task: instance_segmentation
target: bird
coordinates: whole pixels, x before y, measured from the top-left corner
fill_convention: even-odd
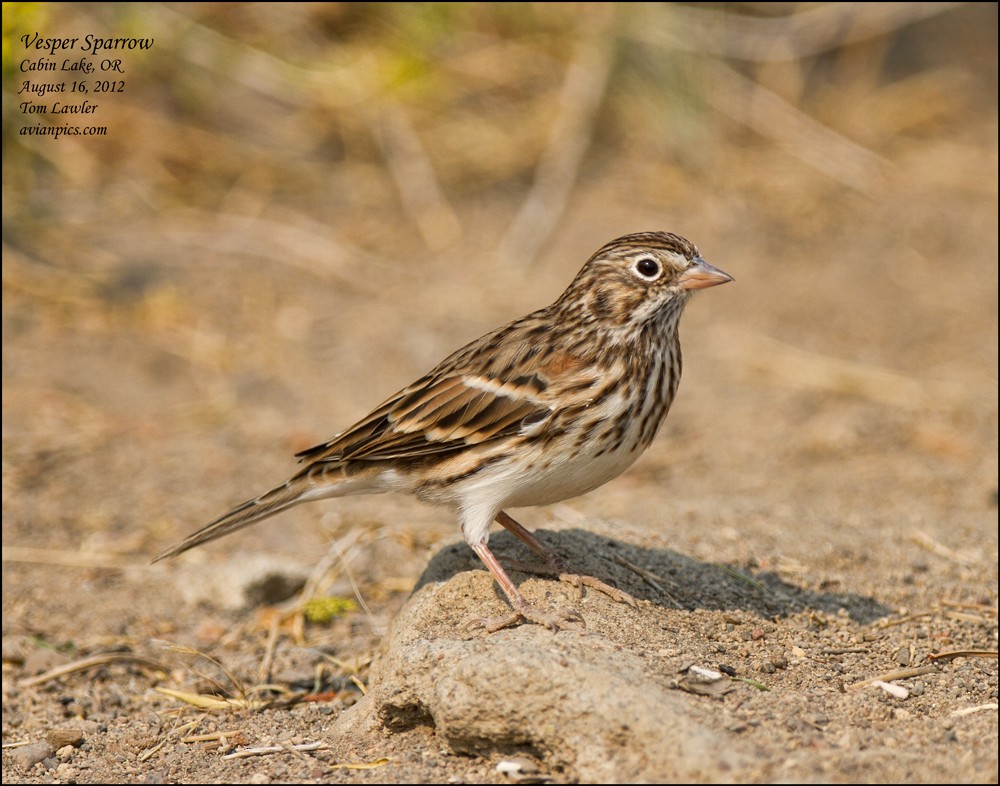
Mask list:
[[[577,586],[595,589],[620,602],[637,605],[633,596],[597,578],[575,574],[557,552],[510,516],[505,509],[547,505],[587,493],[621,474],[650,446],[677,393],[683,364],[677,324],[693,291],[731,282],[733,277],[705,261],[695,245],[675,233],[655,231],[625,235],[607,243],[590,257],[555,302],[491,331],[448,356],[426,374],[393,395],[352,426],[327,441],[295,455],[304,466],[286,482],[235,507],[157,556],[154,563],[221,537],[304,502],[348,495],[402,492],[454,512],[466,542],[506,594],[512,610],[499,618],[479,618],[469,621],[490,633],[529,622],[557,631],[570,622],[586,623],[575,608],[546,610],[528,602],[488,547],[491,524],[497,521],[546,562],[545,571]]]

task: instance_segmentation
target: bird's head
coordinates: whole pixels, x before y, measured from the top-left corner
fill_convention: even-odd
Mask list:
[[[692,291],[729,282],[733,277],[705,262],[692,242],[675,234],[662,232],[647,232],[623,236],[606,244],[589,259],[557,303],[579,319],[612,327],[625,328],[644,325],[652,320],[675,323]]]

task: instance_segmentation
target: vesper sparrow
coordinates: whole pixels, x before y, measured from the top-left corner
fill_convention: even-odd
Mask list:
[[[732,277],[704,262],[694,244],[672,233],[653,232],[628,235],[608,243],[590,258],[563,294],[552,304],[490,332],[450,355],[424,376],[386,400],[363,419],[329,441],[297,454],[305,467],[280,486],[242,504],[155,558],[161,560],[222,536],[302,502],[345,495],[403,491],[456,512],[466,541],[505,591],[514,612],[498,619],[475,620],[491,632],[527,620],[557,630],[562,622],[583,619],[572,609],[545,612],[526,601],[488,547],[489,527],[495,519],[545,560],[550,572],[578,585],[597,589],[620,601],[636,604],[629,595],[594,578],[574,575],[554,551],[505,513],[504,509],[553,503],[589,492],[620,474],[649,447],[674,398],[682,372],[678,321],[692,291],[729,282]]]

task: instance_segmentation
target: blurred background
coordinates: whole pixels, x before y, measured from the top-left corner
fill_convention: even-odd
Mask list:
[[[857,569],[860,545],[922,537],[947,549],[992,548],[995,572],[997,442],[997,7],[980,3],[281,3],[5,3],[3,9],[3,460],[4,620],[23,620],[31,602],[47,603],[61,626],[78,626],[77,574],[58,570],[138,564],[239,501],[283,480],[294,467],[290,453],[330,437],[467,340],[555,299],[593,250],[628,231],[671,230],[689,238],[736,282],[697,296],[684,319],[685,379],[664,433],[635,470],[605,490],[570,504],[577,513],[649,532],[698,559],[774,561],[780,555],[832,573]],[[348,528],[372,533],[390,555],[355,569],[375,601],[382,586],[411,587],[431,542],[457,533],[447,514],[388,498],[307,505],[207,552],[286,551],[308,565]],[[88,96],[98,111],[69,119],[23,113],[23,82],[57,77],[21,71],[25,34],[154,38],[152,49],[122,52],[124,92]],[[104,136],[53,137],[22,134],[23,127],[66,123],[107,126]],[[96,623],[133,631],[139,619],[165,619],[168,610],[144,606]],[[558,526],[566,506],[530,522]],[[114,573],[87,579],[117,592]],[[891,559],[870,580],[891,576]]]

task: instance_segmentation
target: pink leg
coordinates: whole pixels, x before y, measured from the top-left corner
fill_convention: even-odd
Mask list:
[[[579,589],[582,596],[584,586],[600,591],[618,602],[622,602],[634,607],[638,606],[637,602],[631,595],[596,578],[577,574],[570,569],[560,555],[502,510],[495,520],[528,546],[534,552],[546,562],[549,574],[557,576],[561,580],[572,584]],[[538,572],[533,568],[531,572]]]
[[[528,621],[543,625],[554,631],[558,631],[563,623],[572,621],[584,623],[583,619],[578,612],[572,609],[560,610],[554,613],[546,613],[532,605],[524,598],[487,546],[483,544],[471,546],[500,585],[510,601],[514,611],[508,616],[492,619],[484,618],[472,620],[468,625],[480,625],[490,633],[515,625],[522,621]]]

